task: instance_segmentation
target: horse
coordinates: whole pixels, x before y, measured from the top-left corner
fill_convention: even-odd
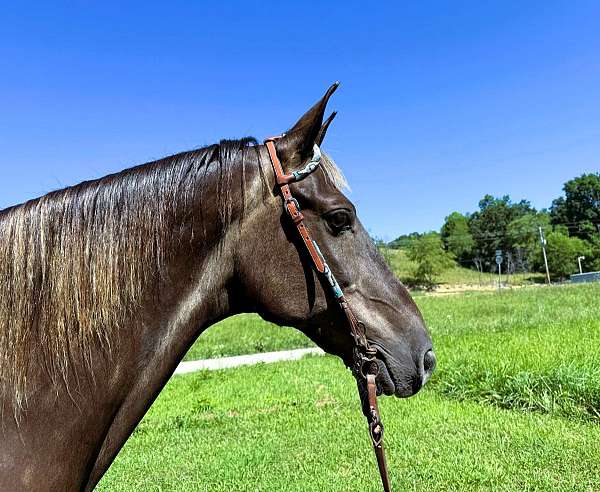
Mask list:
[[[237,313],[256,313],[272,323],[297,328],[327,352],[336,355],[350,368],[355,344],[339,306],[314,268],[294,226],[282,208],[266,145],[245,137],[178,154],[54,192],[0,212],[0,408],[1,414],[0,491],[93,490],[195,340],[210,326]],[[290,185],[307,225],[358,318],[363,322],[368,342],[377,349],[377,391],[386,395],[412,396],[425,384],[436,362],[424,320],[405,287],[394,276],[358,218],[354,206],[344,193],[347,184],[337,164],[323,151],[320,164],[311,177]],[[322,143],[335,114],[324,120],[326,108],[335,84],[274,145],[286,173],[304,165]]]

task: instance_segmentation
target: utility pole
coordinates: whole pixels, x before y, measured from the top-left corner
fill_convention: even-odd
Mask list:
[[[546,240],[544,236],[543,231],[541,225],[537,228],[539,229],[540,239],[541,244],[542,248],[544,261],[546,273],[546,279],[548,284],[550,284],[550,278],[548,264],[546,250]]]

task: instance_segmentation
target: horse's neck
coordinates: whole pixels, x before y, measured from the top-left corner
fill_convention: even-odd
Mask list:
[[[204,330],[219,320],[236,313],[235,300],[230,299],[230,282],[233,277],[235,250],[240,241],[240,231],[237,222],[241,213],[250,213],[260,204],[262,194],[258,192],[263,186],[257,166],[246,172],[246,204],[241,197],[232,196],[231,211],[231,222],[224,234],[211,229],[217,221],[203,214],[204,223],[196,228],[220,238],[217,242],[204,237],[205,244],[211,245],[208,250],[198,247],[185,251],[175,257],[169,271],[139,312],[132,317],[133,328],[130,335],[120,342],[129,350],[119,356],[119,362],[126,368],[120,376],[118,367],[113,370],[113,374],[127,389],[116,399],[119,403],[118,409],[113,416],[90,474],[87,490],[91,490],[109,466],[123,444],[164,386],[191,345]],[[235,193],[239,188],[233,187]]]
[[[206,328],[231,314],[226,284],[231,275],[232,262],[230,257],[233,247],[226,239],[202,260],[193,259],[175,267],[182,279],[189,278],[189,281],[175,280],[160,286],[162,290],[158,304],[147,305],[141,312],[134,335],[140,339],[135,343],[123,343],[133,349],[125,357],[121,356],[119,362],[127,368],[119,379],[128,387],[111,422],[90,476],[90,489],[100,479],[128,437],[166,383],[193,342]],[[117,366],[114,375],[120,370]]]
[[[99,347],[90,352],[91,373],[82,369],[69,376],[68,390],[52,387],[45,366],[40,362],[30,376],[31,385],[36,388],[30,396],[27,410],[19,427],[7,419],[3,420],[4,432],[0,441],[0,490],[37,490],[29,478],[40,476],[39,489],[92,489],[112,462],[118,452],[168,380],[192,343],[211,324],[234,313],[229,296],[234,264],[234,254],[240,241],[240,228],[235,225],[240,213],[249,213],[261,201],[263,185],[256,167],[249,166],[244,182],[246,203],[240,197],[232,196],[231,222],[225,232],[216,229],[222,223],[218,218],[219,211],[210,200],[200,214],[202,223],[186,224],[190,214],[182,213],[180,225],[182,231],[204,232],[197,244],[188,244],[188,237],[179,241],[180,250],[170,256],[163,272],[145,287],[144,299],[138,307],[128,312],[127,322],[122,324],[111,341],[112,352],[109,356]],[[216,177],[208,175],[204,184],[206,190],[218,189]],[[5,417],[12,410],[6,403],[0,402]],[[31,361],[41,361],[39,354],[31,353]],[[201,203],[187,203],[189,207],[203,207]],[[52,470],[52,477],[47,477],[46,470]]]
[[[18,427],[6,418],[3,423],[4,432],[0,447],[0,490],[38,490],[29,477],[43,476],[49,469],[54,474],[38,484],[40,489],[91,490],[105,472],[124,443],[168,380],[189,347],[201,332],[215,322],[231,314],[226,285],[231,276],[233,244],[226,236],[219,245],[196,256],[181,254],[168,268],[169,272],[147,290],[153,292],[136,312],[131,313],[128,324],[120,329],[109,356],[99,353],[93,357],[92,377],[80,376],[71,382],[69,393],[65,390],[58,395],[44,384],[44,374],[41,368],[37,375],[38,388],[28,401],[28,408]]]

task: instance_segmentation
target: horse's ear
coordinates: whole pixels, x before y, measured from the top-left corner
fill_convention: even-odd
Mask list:
[[[276,142],[277,151],[283,164],[292,167],[302,164],[308,158],[312,156],[314,144],[318,142],[319,135],[322,133],[322,126],[326,129],[326,125],[323,125],[323,118],[328,101],[339,85],[338,81],[330,87],[322,98],[300,118],[296,124],[287,132],[284,137]],[[327,120],[330,122],[333,118],[331,117]]]
[[[331,114],[322,125],[318,135],[315,143],[319,146],[321,146],[329,126],[335,117],[336,117],[337,113],[336,111],[335,111],[331,113]]]

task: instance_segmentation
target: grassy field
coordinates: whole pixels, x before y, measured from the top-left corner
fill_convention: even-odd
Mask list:
[[[494,284],[497,280],[497,274],[487,272],[480,274],[477,270],[456,265],[456,266],[447,270],[440,275],[439,280],[441,286],[470,285],[477,286]],[[399,249],[392,249],[386,248],[382,253],[395,274],[403,281],[409,283],[414,274],[416,268],[416,264],[407,258],[405,250]],[[513,285],[519,285],[537,283],[543,283],[544,279],[544,275],[539,273],[518,273],[508,276],[502,274],[502,282]]]
[[[315,346],[312,342],[300,332],[291,328],[281,327],[264,321],[257,315],[248,314],[231,317],[209,328],[190,349],[186,355],[185,360],[196,360],[200,359],[224,357],[243,354],[274,351]]]
[[[600,412],[600,285],[522,289],[499,294],[477,293],[446,297],[421,297],[417,300],[430,327],[439,361],[438,369],[429,386],[415,397],[407,400],[382,399],[393,485],[398,490],[600,490]],[[102,491],[139,490],[298,490],[379,490],[373,458],[356,399],[354,383],[348,371],[334,357],[314,357],[299,361],[174,377],[99,485]],[[195,353],[211,356],[210,342],[224,345],[216,353],[239,353],[307,345],[308,341],[289,329],[275,328],[253,317],[242,317],[212,328],[194,347]]]

